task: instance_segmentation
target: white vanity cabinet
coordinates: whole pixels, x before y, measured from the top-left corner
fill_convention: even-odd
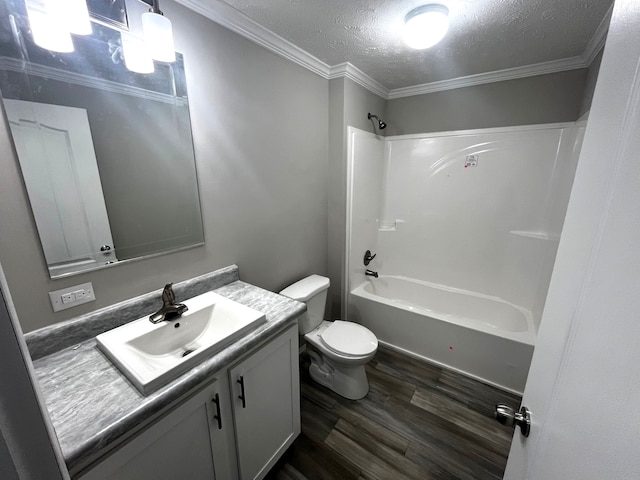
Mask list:
[[[236,364],[212,374],[213,382],[196,393],[106,457],[79,479],[85,480],[209,480],[250,480],[263,478],[300,432],[298,349],[298,328],[295,324],[241,358]]]
[[[229,381],[232,392],[238,463],[241,480],[261,479],[292,443],[300,432],[300,406],[298,356],[298,327],[294,325],[262,348],[229,369]]]
[[[217,409],[215,401],[225,394],[218,382],[214,382],[191,397],[98,464],[85,475],[81,476],[82,480],[107,480],[210,479],[225,479],[232,468],[229,463],[225,440],[218,428]]]

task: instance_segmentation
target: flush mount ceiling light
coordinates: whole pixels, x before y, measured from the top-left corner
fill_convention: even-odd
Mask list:
[[[417,49],[425,49],[437,44],[444,37],[447,32],[449,24],[448,17],[449,11],[446,6],[438,4],[428,4],[416,8],[409,12],[405,17],[404,39],[406,44],[412,48]]]

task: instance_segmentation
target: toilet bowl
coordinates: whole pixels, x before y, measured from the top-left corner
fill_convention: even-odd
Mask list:
[[[378,340],[370,330],[360,324],[338,320],[332,322],[323,320],[327,291],[329,287],[329,279],[318,275],[311,275],[282,290],[280,294],[307,304],[307,311],[299,318],[299,332],[303,337],[307,345],[311,363],[309,370],[312,379],[348,399],[356,400],[364,397],[368,392],[369,386],[364,365],[373,358],[377,350]]]

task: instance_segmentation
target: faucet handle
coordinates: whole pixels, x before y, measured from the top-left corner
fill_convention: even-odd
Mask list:
[[[165,285],[165,286],[162,293],[162,300],[164,305],[170,305],[175,303],[175,295],[172,289],[172,283],[169,283]]]
[[[372,260],[376,257],[377,253],[372,255],[370,250],[366,250],[366,253],[365,251],[363,262],[365,266],[368,266]]]

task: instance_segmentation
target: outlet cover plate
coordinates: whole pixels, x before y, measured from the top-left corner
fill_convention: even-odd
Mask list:
[[[70,308],[93,301],[96,299],[92,284],[91,282],[82,284],[50,292],[49,291],[49,296],[52,306],[54,312],[56,312]]]

